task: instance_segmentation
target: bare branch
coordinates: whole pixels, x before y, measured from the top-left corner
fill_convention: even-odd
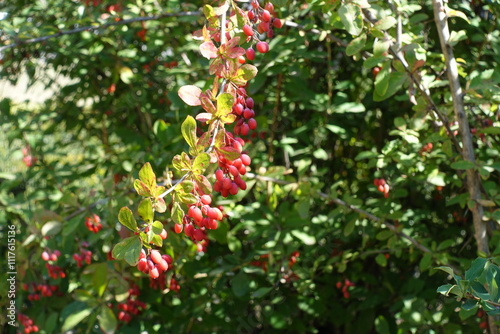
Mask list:
[[[54,34],[39,37],[35,38],[25,39],[18,39],[13,43],[0,47],[0,53],[5,50],[18,47],[23,45],[43,42],[47,40],[65,35],[73,34],[85,31],[96,31],[105,29],[113,26],[124,25],[136,22],[142,22],[146,21],[157,20],[170,17],[191,16],[198,16],[202,13],[198,11],[188,11],[190,12],[167,13],[162,13],[157,15],[140,17],[117,21],[118,22],[111,22],[99,25],[95,25],[82,27],[69,30],[60,31]]]

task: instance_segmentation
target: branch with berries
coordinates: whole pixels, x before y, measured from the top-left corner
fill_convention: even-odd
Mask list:
[[[188,151],[174,156],[172,163],[173,169],[182,176],[173,182],[171,172],[165,185],[158,185],[155,173],[149,163],[145,163],[133,185],[136,191],[143,199],[138,206],[137,214],[140,218],[139,223],[129,207],[122,207],[117,218],[120,223],[135,234],[123,240],[114,247],[112,254],[115,259],[122,259],[155,279],[172,264],[172,258],[166,254],[161,255],[161,248],[168,235],[162,222],[155,219],[155,213],[163,214],[169,212],[176,233],[183,233],[195,243],[206,244],[208,230],[216,229],[224,217],[223,208],[213,205],[212,193],[217,192],[223,197],[235,195],[241,190],[246,190],[247,186],[243,178],[251,163],[251,158],[244,150],[244,137],[257,128],[254,109],[255,103],[246,90],[247,83],[256,76],[258,71],[255,65],[245,63],[255,59],[255,49],[260,53],[269,52],[269,45],[260,38],[265,34],[270,39],[273,35],[273,28],[281,28],[282,22],[275,16],[273,4],[268,3],[262,8],[258,1],[252,1],[250,10],[242,10],[234,0],[223,0],[217,8],[205,4],[203,11],[208,23],[192,35],[203,43],[199,47],[202,56],[210,60],[209,72],[214,78],[211,88],[203,90],[193,84],[180,87],[178,95],[187,105],[203,109],[195,117],[187,116],[181,126],[182,135],[189,147]],[[212,164],[217,166],[213,172]]]

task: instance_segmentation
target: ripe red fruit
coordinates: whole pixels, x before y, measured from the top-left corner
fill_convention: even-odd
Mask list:
[[[263,53],[267,53],[269,50],[269,46],[267,42],[261,42],[263,41],[256,43],[256,48],[258,52]]]
[[[254,19],[255,15],[256,14],[252,11],[249,11],[247,14],[250,21]]]
[[[244,123],[240,126],[240,133],[243,137],[244,136],[248,135],[250,129],[249,128],[248,124]]]
[[[159,251],[157,250],[152,250],[150,254],[151,258],[154,263],[160,263],[162,261],[162,257]]]
[[[163,240],[167,238],[168,234],[166,230],[164,228],[160,234],[160,236]]]
[[[246,51],[246,56],[248,60],[254,60],[255,58],[255,50],[252,48],[248,48]]]
[[[283,26],[283,22],[278,18],[275,18],[272,23],[275,28],[279,29]]]
[[[204,195],[200,197],[200,201],[204,204],[207,205],[211,204],[212,200],[211,196],[209,195]]]
[[[247,61],[246,60],[244,56],[240,56],[236,59],[238,59],[238,63],[243,64]]]
[[[264,9],[261,14],[261,17],[262,21],[269,22],[271,20],[271,16],[270,11],[269,11],[265,9]]]
[[[247,119],[251,118],[255,116],[255,113],[253,109],[246,108],[243,113],[244,118]]]
[[[269,22],[267,22],[261,21],[257,26],[257,31],[261,34],[267,32],[269,30],[270,26]]]
[[[164,259],[163,258],[160,262],[160,263],[157,264],[157,268],[161,270],[162,271],[167,271],[169,267],[168,262]]]
[[[141,249],[140,258],[141,259],[146,258],[146,253],[144,249]]]
[[[246,107],[252,109],[254,106],[254,102],[253,98],[249,97],[245,100]]]
[[[41,256],[44,261],[49,261],[50,257],[51,256],[47,253],[49,252],[43,251],[45,252],[42,252]]]
[[[243,164],[243,165],[248,166],[249,166],[251,162],[251,158],[246,154],[241,154],[240,158]]]
[[[241,115],[244,109],[244,106],[242,104],[238,103],[233,106],[232,111],[238,115]]]
[[[248,36],[253,36],[253,31],[252,27],[248,25],[244,25],[242,29],[244,34]]]
[[[250,118],[247,123],[248,123],[248,125],[251,130],[255,130],[257,127],[257,122],[254,118]]]
[[[167,254],[163,254],[165,255],[162,255],[162,257],[168,264],[172,264],[173,260],[171,256]]]
[[[269,3],[266,3],[264,8],[266,8],[264,9],[270,12],[274,12],[274,6],[271,2],[267,2]]]
[[[201,210],[198,207],[192,206],[188,209],[188,216],[192,218],[193,218],[194,221],[199,222],[201,221],[203,217],[202,214]]]
[[[372,74],[375,79],[376,77],[380,71],[381,69],[381,68],[377,66],[372,69]]]
[[[140,259],[137,265],[138,270],[142,272],[144,272],[147,268],[147,263],[146,259],[142,258],[143,259]]]
[[[151,269],[150,268],[149,274],[152,279],[157,279],[159,276],[159,271],[157,267],[156,266]]]

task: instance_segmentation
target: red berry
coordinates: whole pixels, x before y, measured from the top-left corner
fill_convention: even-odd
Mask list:
[[[152,250],[150,254],[151,258],[154,263],[160,263],[162,259],[162,257],[159,251],[157,250]]]
[[[251,158],[246,154],[241,154],[240,158],[243,164],[243,165],[248,166],[249,166],[251,162]]]
[[[283,26],[283,22],[278,18],[275,18],[272,23],[275,28],[279,29]]]
[[[244,107],[242,104],[238,103],[233,106],[232,110],[235,114],[240,115],[243,113]]]
[[[157,265],[158,269],[162,270],[163,271],[167,271],[169,267],[168,262],[164,259],[162,259]]]
[[[160,234],[160,236],[163,240],[167,238],[168,234],[166,230],[164,228]]]
[[[246,97],[245,103],[247,107],[248,108],[252,109],[254,106],[254,102],[253,98],[249,97],[247,99]]]
[[[163,254],[165,255],[162,255],[162,258],[167,261],[168,264],[172,264],[173,260],[171,256],[167,254]]]
[[[147,263],[146,259],[142,258],[143,259],[140,259],[137,265],[138,270],[142,272],[144,272],[147,268]]]
[[[199,222],[201,221],[203,217],[202,214],[201,210],[198,207],[192,206],[188,209],[188,216],[192,218],[193,218],[194,221]]]
[[[151,269],[150,268],[149,274],[152,279],[157,279],[159,276],[159,271],[157,267],[156,266]]]
[[[255,50],[252,48],[248,48],[246,51],[246,56],[248,60],[254,60],[255,58]]]
[[[47,253],[49,252],[43,251],[45,252],[42,252],[41,256],[44,261],[49,261],[50,257],[51,256]]]
[[[374,78],[376,78],[381,69],[381,68],[377,66],[372,69],[372,74]]]
[[[211,196],[209,195],[204,195],[200,197],[200,201],[204,204],[207,205],[211,204],[212,200]]]
[[[245,123],[241,125],[240,129],[240,133],[243,137],[244,136],[248,135],[249,131],[249,127],[248,124]]]
[[[244,25],[242,29],[244,34],[248,36],[253,36],[253,31],[252,27],[248,25]]]
[[[261,15],[261,19],[266,22],[269,22],[271,19],[271,15],[269,11],[265,9],[265,10],[262,11]]]
[[[255,130],[257,127],[257,122],[254,118],[250,118],[247,123],[248,123],[248,125],[251,130]]]
[[[269,46],[267,42],[261,42],[263,41],[256,43],[256,48],[258,52],[263,53],[267,53],[269,50]]]

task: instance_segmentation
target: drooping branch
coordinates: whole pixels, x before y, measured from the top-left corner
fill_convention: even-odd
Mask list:
[[[69,35],[86,31],[92,32],[93,31],[103,30],[110,27],[114,26],[130,24],[136,22],[142,22],[161,19],[170,17],[193,16],[198,16],[202,13],[198,11],[187,11],[189,12],[167,13],[163,13],[156,15],[151,16],[137,17],[129,19],[111,22],[99,25],[96,25],[81,27],[69,30],[60,31],[56,33],[49,35],[39,37],[35,38],[23,39],[16,39],[13,43],[0,47],[0,53],[5,50],[18,47],[23,45],[43,42],[50,39],[59,37],[65,35]]]

